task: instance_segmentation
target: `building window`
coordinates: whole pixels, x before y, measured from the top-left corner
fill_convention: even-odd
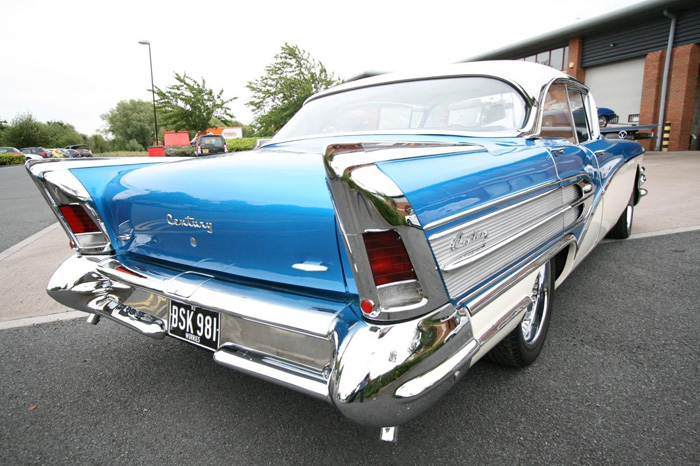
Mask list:
[[[552,67],[561,71],[566,71],[567,66],[569,47],[567,46],[545,51],[525,57],[519,59],[525,61],[534,62]]]

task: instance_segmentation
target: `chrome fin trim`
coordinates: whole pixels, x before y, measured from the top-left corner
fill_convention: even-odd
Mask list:
[[[447,303],[447,295],[441,278],[435,267],[435,261],[421,226],[410,203],[397,185],[377,167],[378,163],[386,161],[484,150],[482,146],[459,144],[408,143],[367,143],[349,142],[329,145],[324,152],[324,162],[329,186],[344,244],[350,260],[360,300],[374,303],[373,311],[364,313],[366,318],[379,322],[396,322],[425,314]],[[396,230],[405,246],[417,278],[411,285],[411,292],[405,294],[407,283],[400,283],[384,286],[379,290],[375,285],[362,235],[366,232]],[[395,293],[390,287],[396,287]],[[403,295],[404,299],[395,299]]]

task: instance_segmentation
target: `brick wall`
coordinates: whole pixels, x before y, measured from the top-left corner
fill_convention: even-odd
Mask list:
[[[664,121],[671,121],[671,128],[668,149],[672,151],[677,150],[688,150],[691,131],[700,65],[700,48],[696,43],[673,48],[671,59]],[[641,101],[640,120],[640,125],[658,124],[661,91],[666,51],[662,50],[649,53],[646,58]],[[642,145],[648,150],[654,150],[656,146],[656,140],[642,141]]]
[[[581,66],[581,61],[583,46],[583,41],[582,37],[576,37],[569,40],[569,53],[568,62],[566,65],[566,73],[579,81],[584,82],[585,80],[585,71]]]
[[[700,47],[696,44],[688,44],[674,49],[672,54],[665,121],[671,121],[671,131],[669,141],[669,150],[688,150],[692,124],[700,63]]]
[[[645,62],[640,109],[640,114],[639,125],[645,125],[658,124],[659,112],[659,104],[661,96],[663,73],[666,52],[663,50],[648,53]],[[646,150],[655,150],[656,140],[644,140],[639,141]]]

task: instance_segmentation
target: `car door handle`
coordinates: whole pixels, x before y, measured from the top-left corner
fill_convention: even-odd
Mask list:
[[[554,156],[557,157],[563,154],[565,149],[566,148],[560,147],[562,148],[552,148],[551,151]]]

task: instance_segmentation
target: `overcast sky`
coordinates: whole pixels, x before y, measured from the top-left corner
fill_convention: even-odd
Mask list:
[[[261,75],[285,42],[300,45],[338,77],[346,79],[368,70],[394,71],[414,67],[452,63],[634,4],[640,0],[551,0],[431,1],[356,0],[348,2],[306,0],[290,1],[160,1],[0,0],[0,15],[4,25],[0,34],[0,120],[12,121],[18,114],[30,112],[39,121],[59,120],[74,125],[79,132],[91,135],[105,126],[101,116],[122,100],[137,99],[151,101],[148,46],[138,44],[139,39],[151,41],[155,85],[164,88],[174,83],[173,72],[185,73],[197,79],[204,77],[209,88],[223,90],[225,98],[238,97],[231,106],[238,120],[249,124],[253,115],[245,104],[250,99],[245,84]]]

